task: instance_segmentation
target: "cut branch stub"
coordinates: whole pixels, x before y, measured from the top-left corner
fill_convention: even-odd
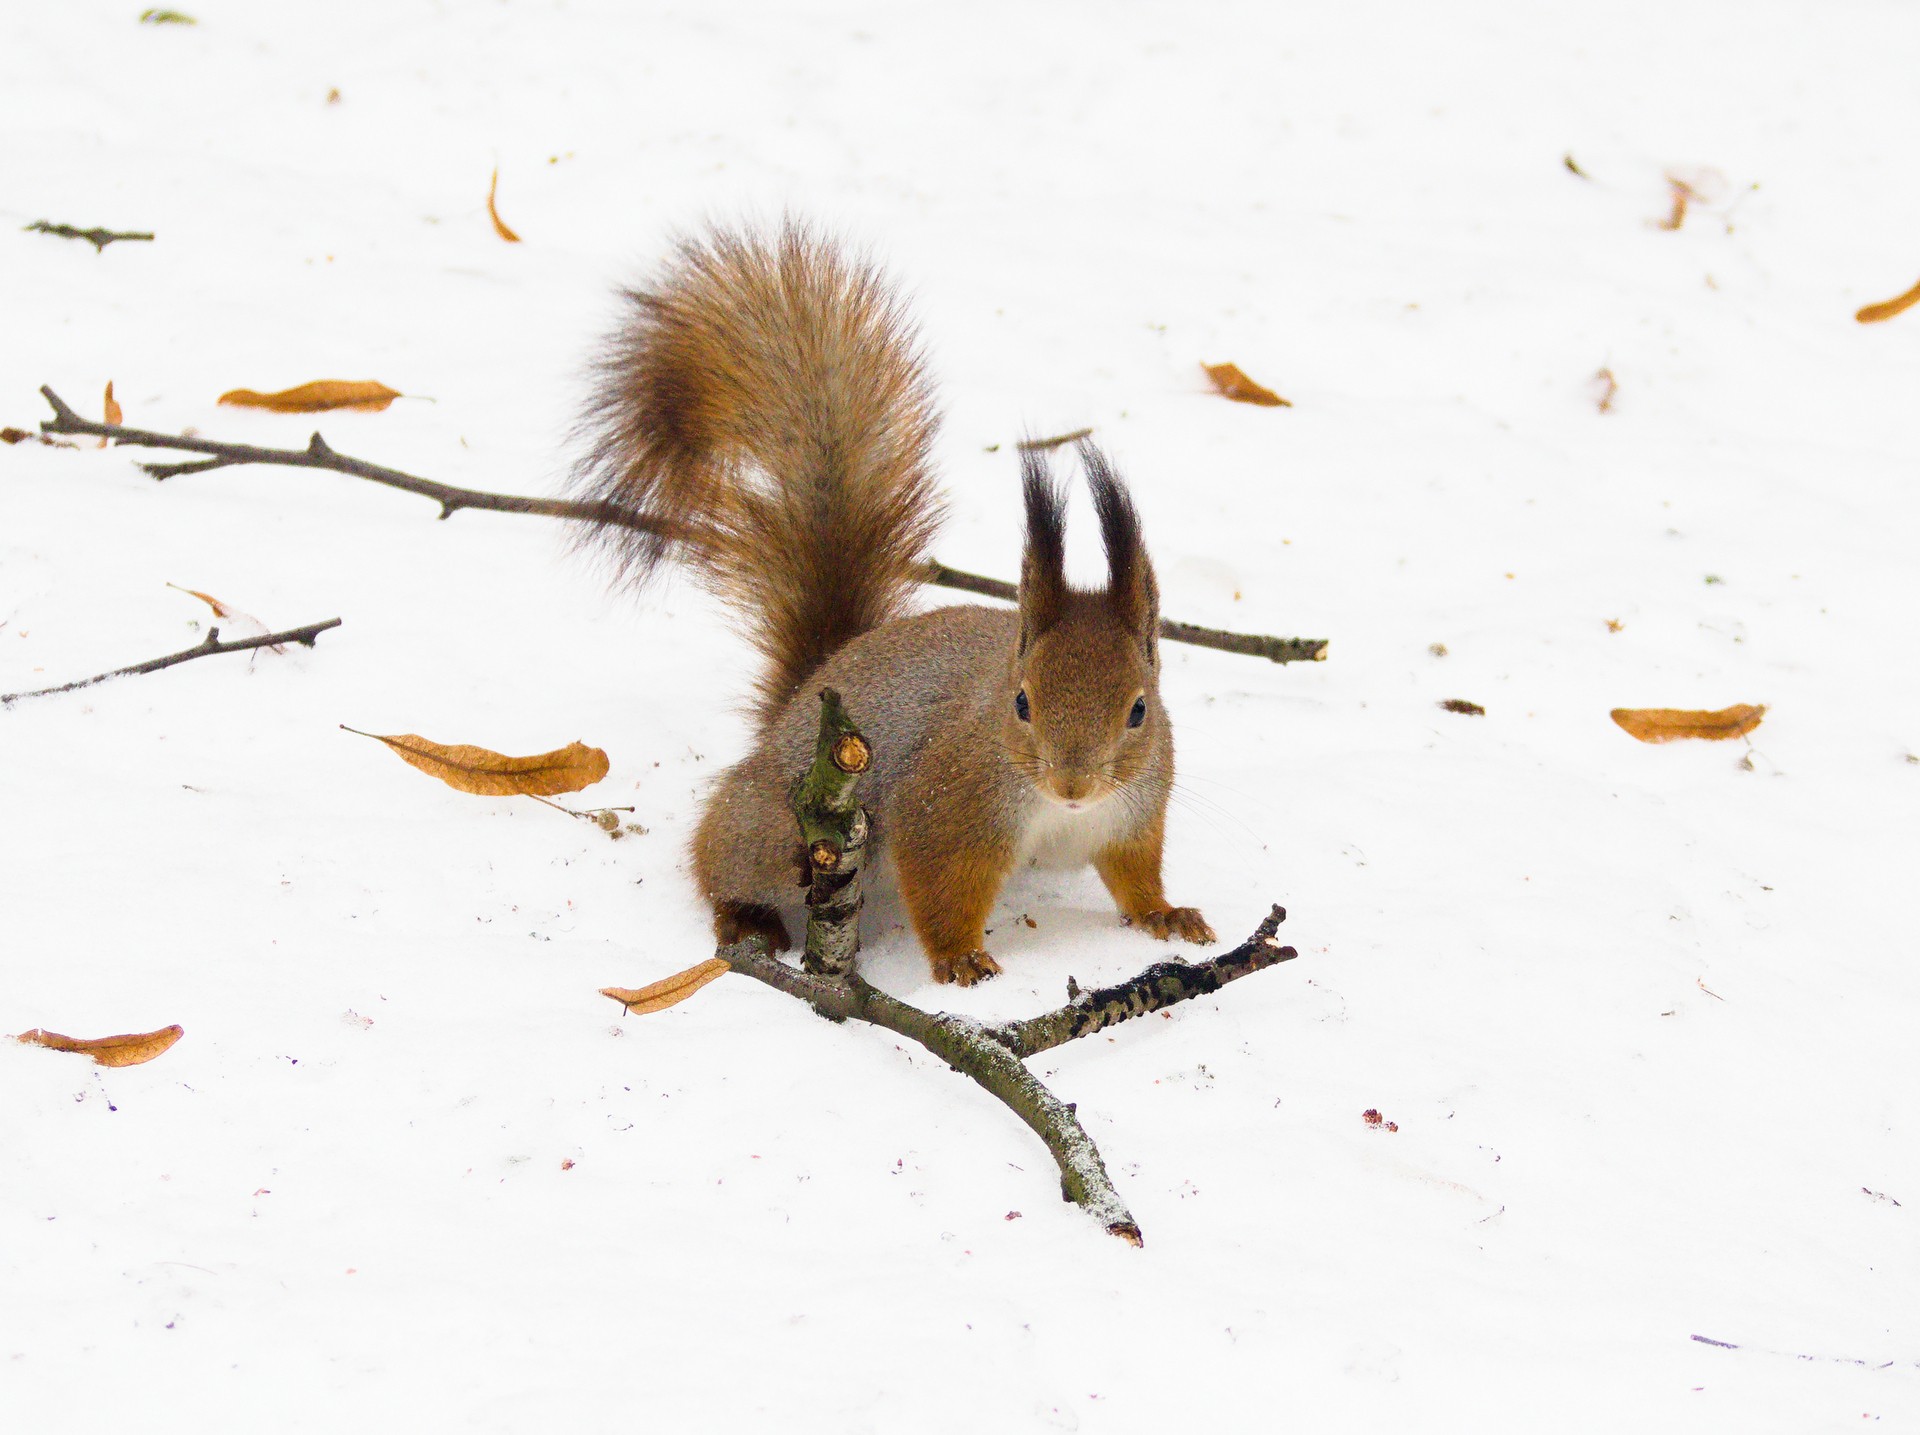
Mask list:
[[[830,687],[821,691],[821,720],[814,763],[796,786],[793,802],[808,860],[808,925],[803,966],[810,973],[844,977],[852,972],[859,948],[858,915],[864,900],[859,873],[870,821],[854,797],[859,776],[871,766],[872,748],[847,714],[839,693]]]

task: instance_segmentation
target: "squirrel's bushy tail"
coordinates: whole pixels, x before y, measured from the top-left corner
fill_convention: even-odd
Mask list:
[[[684,556],[702,583],[734,607],[767,662],[757,686],[757,712],[767,721],[834,649],[901,612],[942,514],[926,459],[938,416],[910,328],[882,275],[790,222],[774,238],[724,230],[685,243],[654,286],[627,292],[628,313],[610,348],[585,425],[592,447],[574,482],[579,495],[641,513],[654,531],[609,522],[598,529],[628,572],[643,577],[667,557]]]

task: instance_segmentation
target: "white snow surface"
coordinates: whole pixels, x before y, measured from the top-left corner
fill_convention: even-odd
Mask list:
[[[921,1050],[731,977],[666,1013],[629,1020],[595,989],[655,981],[711,952],[683,855],[702,789],[743,748],[747,650],[692,583],[621,594],[550,520],[463,511],[338,475],[246,467],[152,483],[125,450],[0,449],[0,692],[43,686],[193,645],[210,615],[166,582],[209,591],[277,628],[342,617],[311,652],[211,659],[1,710],[0,1027],[96,1035],[184,1024],[173,1051],[133,1069],[0,1041],[0,1403],[13,1430],[69,1419],[216,1430],[1828,1431],[1920,1427],[1920,979],[1912,921],[1920,710],[1914,650],[1920,313],[1865,327],[1852,314],[1920,278],[1920,10],[1905,4],[1023,4],[185,3],[197,26],[137,24],[139,4],[65,0],[3,11],[0,424],[37,424],[42,382],[94,415],[110,379],[132,425],[297,448],[316,427],[341,452],[479,489],[557,493],[596,343],[678,229],[792,210],[872,251],[909,291],[945,395],[943,561],[1011,577],[1019,543],[1013,439],[1090,425],[1135,487],[1170,616],[1332,641],[1327,663],[1285,666],[1168,645],[1163,686],[1181,746],[1167,881],[1233,942],[1279,901],[1300,960],[1033,1063],[1096,1138],[1147,1239],[1131,1250],[1061,1199],[1046,1151],[1005,1109]],[[1019,877],[995,908],[995,982],[936,989],[893,900],[869,905],[867,973],[909,1001],[996,1018],[1033,1013],[1166,954],[1117,920],[1091,872]],[[338,724],[532,753],[581,737],[611,753],[611,776],[576,802],[632,804],[647,834],[618,841],[529,801],[466,797]],[[367,377],[433,400],[316,419],[216,407],[220,392]],[[1750,743],[1635,743],[1611,707],[1770,705]],[[1276,411],[1217,398],[1198,365],[1229,359],[1294,402]],[[107,250],[21,230],[38,218],[158,233]],[[1680,231],[1662,230],[1673,173],[1701,191]],[[526,242],[495,237],[484,198],[497,165],[500,211]]]

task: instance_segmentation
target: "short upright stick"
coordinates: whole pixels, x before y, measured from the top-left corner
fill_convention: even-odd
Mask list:
[[[867,813],[854,799],[858,779],[871,765],[872,749],[846,712],[839,693],[829,687],[821,691],[822,711],[815,761],[795,789],[794,802],[806,854],[809,914],[803,966],[809,973],[839,977],[851,975],[859,949],[858,915],[864,901],[860,875],[870,824]]]

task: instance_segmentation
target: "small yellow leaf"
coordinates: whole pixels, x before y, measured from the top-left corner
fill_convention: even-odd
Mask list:
[[[606,777],[610,764],[605,752],[576,741],[563,748],[529,757],[511,757],[473,745],[441,745],[414,734],[380,735],[344,729],[382,742],[410,764],[461,791],[479,795],[498,796],[521,795],[548,797],[580,790]]]
[[[496,199],[498,180],[498,170],[496,166],[491,178],[487,200],[487,209],[494,228],[501,239],[510,243],[521,243],[521,239],[501,218],[496,206]]]
[[[78,1039],[37,1028],[20,1034],[15,1040],[42,1046],[58,1051],[90,1055],[99,1064],[112,1067],[137,1065],[150,1061],[167,1051],[183,1034],[183,1028],[176,1024],[152,1032],[137,1034],[124,1034],[95,1039]]]
[[[1614,722],[1641,742],[1660,743],[1686,738],[1725,740],[1742,737],[1758,726],[1766,711],[1766,706],[1742,704],[1715,711],[1658,709],[1616,709],[1610,714]]]
[[[686,1000],[703,987],[732,969],[724,959],[715,957],[641,989],[601,988],[601,994],[621,1002],[630,1015],[642,1015],[660,1011]]]
[[[247,389],[236,389],[220,395],[219,404],[261,408],[279,412],[307,413],[343,409],[377,412],[385,409],[400,393],[377,381],[321,380],[272,393],[263,393]]]
[[[1218,391],[1230,400],[1262,406],[1292,407],[1291,402],[1247,377],[1234,363],[1225,363],[1216,365],[1202,364],[1203,369]]]
[[[1891,300],[1865,306],[1856,312],[1856,320],[1861,323],[1881,322],[1892,318],[1920,303],[1920,283],[1916,283],[1912,289]]]

